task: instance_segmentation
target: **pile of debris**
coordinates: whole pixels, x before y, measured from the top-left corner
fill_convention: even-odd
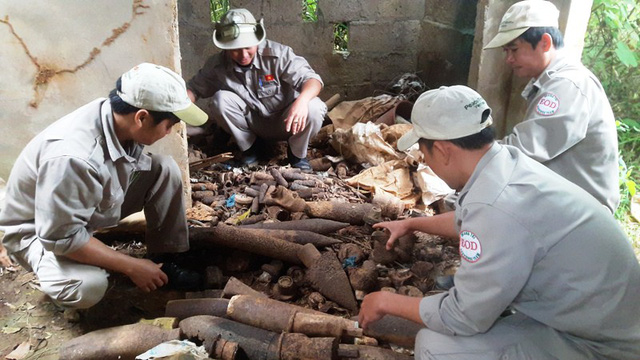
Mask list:
[[[148,330],[148,324],[134,324],[87,334],[70,342],[62,349],[61,358],[73,359],[106,358],[89,356],[83,344],[91,343],[93,338],[113,338],[112,347],[103,346],[95,351],[128,358],[170,339],[187,339],[204,345],[209,357],[227,359],[408,359],[420,325],[388,315],[365,331],[358,327],[357,318],[360,302],[367,293],[383,290],[418,297],[428,296],[448,289],[459,260],[456,240],[421,234],[410,234],[399,239],[392,250],[386,250],[387,233],[372,226],[380,222],[419,216],[431,216],[443,206],[441,198],[451,190],[426,167],[419,162],[419,152],[398,153],[394,142],[410,128],[401,120],[407,118],[412,104],[399,97],[384,96],[365,100],[368,107],[338,106],[331,123],[323,128],[310,144],[309,159],[314,171],[307,173],[278,164],[277,160],[252,168],[233,167],[224,163],[228,153],[209,158],[192,147],[191,185],[193,206],[187,213],[192,251],[234,249],[224,262],[213,261],[204,268],[204,291],[185,293],[185,299],[167,302],[166,316],[175,319],[178,329]]]

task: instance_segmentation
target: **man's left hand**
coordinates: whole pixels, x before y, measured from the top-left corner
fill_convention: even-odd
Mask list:
[[[286,126],[286,131],[290,132],[294,135],[300,132],[305,128],[307,120],[308,114],[308,103],[299,97],[299,98],[295,100],[291,107],[288,115],[285,120]]]

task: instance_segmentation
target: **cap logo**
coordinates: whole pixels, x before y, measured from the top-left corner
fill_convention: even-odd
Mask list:
[[[469,231],[464,231],[464,230],[460,232],[460,243],[459,248],[461,257],[467,261],[473,263],[477,262],[480,259],[482,251],[481,243],[475,234]]]
[[[478,108],[486,104],[486,102],[481,98],[477,98],[470,103],[464,106],[465,111],[466,110],[470,108]]]
[[[559,100],[557,96],[552,93],[548,92],[542,95],[536,106],[536,112],[543,116],[548,116],[552,115],[556,113],[559,107]]]

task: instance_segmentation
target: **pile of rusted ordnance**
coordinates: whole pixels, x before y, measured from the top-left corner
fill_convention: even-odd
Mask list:
[[[209,212],[209,218],[191,219],[197,226],[190,229],[191,249],[229,248],[271,259],[248,276],[226,276],[217,263],[205,269],[205,292],[187,293],[185,299],[168,301],[165,316],[177,319],[177,329],[165,330],[146,324],[133,324],[89,333],[65,343],[60,352],[60,359],[131,359],[158,344],[173,339],[188,339],[203,345],[213,359],[409,359],[419,324],[388,315],[365,330],[359,328],[357,321],[358,303],[369,292],[383,290],[421,297],[434,291],[435,278],[447,267],[456,263],[457,251],[444,240],[428,246],[417,241],[413,235],[400,238],[392,251],[385,248],[388,237],[384,231],[372,229],[374,223],[406,216],[403,206],[386,197],[369,199],[354,189],[344,185],[338,177],[331,178],[274,167],[267,170],[251,172],[199,172],[192,185],[194,203]],[[240,255],[235,275],[247,269]]]

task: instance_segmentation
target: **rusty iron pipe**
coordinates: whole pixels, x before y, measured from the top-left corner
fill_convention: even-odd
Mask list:
[[[249,231],[257,235],[264,236],[264,235],[273,237],[298,244],[303,245],[310,243],[317,247],[325,247],[343,242],[340,240],[308,231],[298,230],[288,230],[266,229],[245,229],[245,231]]]

